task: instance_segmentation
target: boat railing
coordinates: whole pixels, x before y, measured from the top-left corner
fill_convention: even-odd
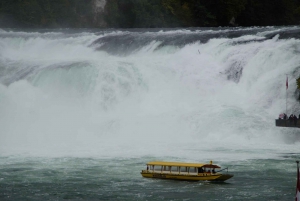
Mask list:
[[[198,175],[205,176],[210,175],[219,174],[221,173],[217,173],[223,170],[227,169],[229,168],[225,168],[219,171],[214,172],[216,173],[208,172],[199,173],[197,172],[186,172],[172,171],[168,171],[156,170],[150,169],[152,170],[142,170],[142,172],[146,173],[150,173],[165,174],[183,175],[196,175],[194,176]]]
[[[178,174],[183,175],[190,175],[194,174],[197,175],[197,173],[187,172],[172,171],[168,171],[154,170],[150,170],[151,173],[155,173],[168,174],[175,174],[180,175]]]
[[[227,170],[228,173],[228,167],[225,168],[217,171],[216,172],[216,173],[220,172],[224,170]]]
[[[278,127],[298,127],[299,129],[300,125],[300,119],[293,120],[285,119],[275,119],[275,125]]]

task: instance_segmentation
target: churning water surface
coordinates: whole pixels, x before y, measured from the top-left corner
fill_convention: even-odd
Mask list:
[[[293,200],[296,184],[296,162],[299,158],[300,132],[296,129],[276,128],[274,120],[279,114],[286,111],[298,115],[300,111],[295,79],[299,77],[300,27],[254,27],[248,28],[149,29],[117,30],[0,30],[0,200],[212,200]],[[227,167],[235,176],[225,183],[193,182],[172,181],[142,178],[139,171],[145,168],[145,163],[152,160],[195,162],[207,162],[211,160],[223,167]],[[289,89],[285,88],[286,74],[289,78]]]

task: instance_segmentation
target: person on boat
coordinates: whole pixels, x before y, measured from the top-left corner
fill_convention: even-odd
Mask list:
[[[287,118],[287,116],[284,112],[284,117],[282,118],[286,120]],[[300,113],[299,116],[300,118]]]
[[[212,173],[215,174],[216,173],[215,168],[213,168]]]
[[[203,173],[204,172],[202,167],[198,168],[198,173]]]
[[[282,112],[280,115],[279,113],[279,119],[283,119],[284,115]]]

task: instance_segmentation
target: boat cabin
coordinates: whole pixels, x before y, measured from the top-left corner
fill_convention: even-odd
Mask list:
[[[143,177],[154,178],[170,179],[183,180],[197,181],[201,180],[214,181],[224,181],[232,177],[234,175],[226,174],[222,174],[220,169],[221,167],[212,163],[212,160],[209,164],[195,163],[189,163],[173,162],[154,161],[146,163],[146,170],[142,170],[141,173]],[[228,170],[228,168],[224,168]]]
[[[164,162],[154,161],[156,162],[151,162],[147,163],[147,169],[149,172],[158,173],[169,173],[174,174],[193,175],[197,175],[200,173],[212,174],[216,173],[216,169],[220,168],[219,166],[211,164],[206,164],[190,163],[186,163],[168,162]]]

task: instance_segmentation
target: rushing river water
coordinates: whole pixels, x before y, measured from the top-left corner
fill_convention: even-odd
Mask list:
[[[294,199],[296,184],[296,162],[300,157],[300,129],[275,127],[275,118],[283,112],[300,114],[296,81],[300,74],[300,27],[255,27],[250,28],[149,29],[115,30],[0,30],[0,200],[170,200],[179,200],[262,201],[271,200],[286,201]],[[175,181],[143,178],[140,174],[146,163],[155,160],[207,163],[211,160],[222,167],[227,167],[234,177],[222,183]],[[289,85],[286,91],[286,74],[289,78]]]

